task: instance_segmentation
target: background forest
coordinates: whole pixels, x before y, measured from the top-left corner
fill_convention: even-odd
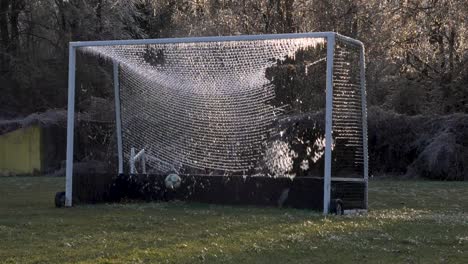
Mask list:
[[[249,34],[283,33],[318,31],[334,31],[363,41],[366,47],[367,83],[369,110],[369,137],[371,172],[380,175],[387,173],[441,179],[468,180],[468,3],[460,0],[238,0],[0,0],[0,118],[14,118],[36,112],[66,108],[67,99],[67,80],[68,42],[72,41]],[[92,83],[82,79],[80,84],[90,91],[100,89]]]

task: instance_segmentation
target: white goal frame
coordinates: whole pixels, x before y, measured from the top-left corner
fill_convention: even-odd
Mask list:
[[[333,100],[333,70],[335,43],[336,39],[356,45],[360,48],[360,71],[362,106],[362,122],[364,165],[364,174],[362,179],[365,183],[365,204],[367,210],[368,200],[368,159],[366,90],[365,75],[365,55],[363,43],[357,40],[339,34],[334,32],[314,32],[310,33],[276,34],[206,37],[172,38],[150,39],[126,40],[95,41],[73,42],[69,42],[68,100],[67,121],[67,137],[66,170],[65,206],[72,207],[74,135],[75,96],[76,56],[77,48],[95,46],[128,45],[163,44],[182,43],[213,42],[242,41],[265,40],[305,38],[322,38],[326,40],[327,46],[326,71],[326,101],[325,124],[325,153],[323,213],[327,215],[330,211],[331,182],[332,178],[331,171],[332,149],[332,122]],[[114,60],[113,65],[114,95],[115,99],[116,127],[118,159],[118,173],[123,173],[122,134],[120,111],[119,78],[118,63]]]

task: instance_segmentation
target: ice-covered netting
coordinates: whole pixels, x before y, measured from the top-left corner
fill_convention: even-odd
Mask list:
[[[353,177],[362,178],[364,174],[363,126],[363,109],[362,107],[363,101],[360,58],[361,47],[351,43],[342,41],[337,37],[334,53],[333,78],[333,137],[335,141],[335,147],[333,153],[332,177]]]
[[[324,38],[299,38],[291,39],[185,43],[139,45],[97,46],[80,48],[85,51],[98,54],[120,63],[120,93],[124,156],[128,159],[131,148],[144,149],[150,157],[146,164],[159,171],[166,171],[172,168],[186,167],[227,171],[248,171],[256,168],[262,161],[268,139],[271,135],[274,121],[282,114],[281,106],[275,106],[269,102],[275,97],[275,88],[267,78],[265,72],[267,68],[288,57],[294,57],[298,50],[314,47],[325,42]]]

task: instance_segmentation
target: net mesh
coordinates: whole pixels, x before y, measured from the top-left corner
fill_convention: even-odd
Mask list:
[[[333,110],[332,114],[333,122],[332,128],[335,145],[333,153],[332,170],[332,176],[337,177],[345,177],[362,178],[364,174],[363,124],[362,91],[360,69],[360,55],[361,47],[337,38],[334,53],[333,78]]]
[[[326,40],[322,38],[297,38],[293,39],[255,40],[135,45],[95,46],[80,48],[84,52],[98,55],[116,61],[119,65],[120,96],[124,161],[128,161],[132,147],[137,150],[146,149],[148,173],[166,173],[174,169],[181,173],[202,174],[265,174],[273,176],[316,176],[323,177],[325,110]],[[335,165],[342,172],[350,167],[355,170],[362,167],[362,147],[357,146],[362,138],[356,136],[362,129],[343,122],[351,116],[360,124],[358,113],[346,103],[340,102],[348,100],[353,104],[360,95],[347,93],[349,88],[359,84],[354,70],[345,67],[358,67],[359,59],[348,55],[348,49],[337,45],[335,59],[334,90],[334,137],[335,147],[333,151]]]

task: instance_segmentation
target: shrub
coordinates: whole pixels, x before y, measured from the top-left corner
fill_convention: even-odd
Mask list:
[[[407,116],[383,110],[377,107],[370,107],[368,119],[369,129],[369,153],[371,173],[386,173],[401,174],[407,177],[420,177],[443,180],[468,180],[468,115],[460,113],[442,116]]]

